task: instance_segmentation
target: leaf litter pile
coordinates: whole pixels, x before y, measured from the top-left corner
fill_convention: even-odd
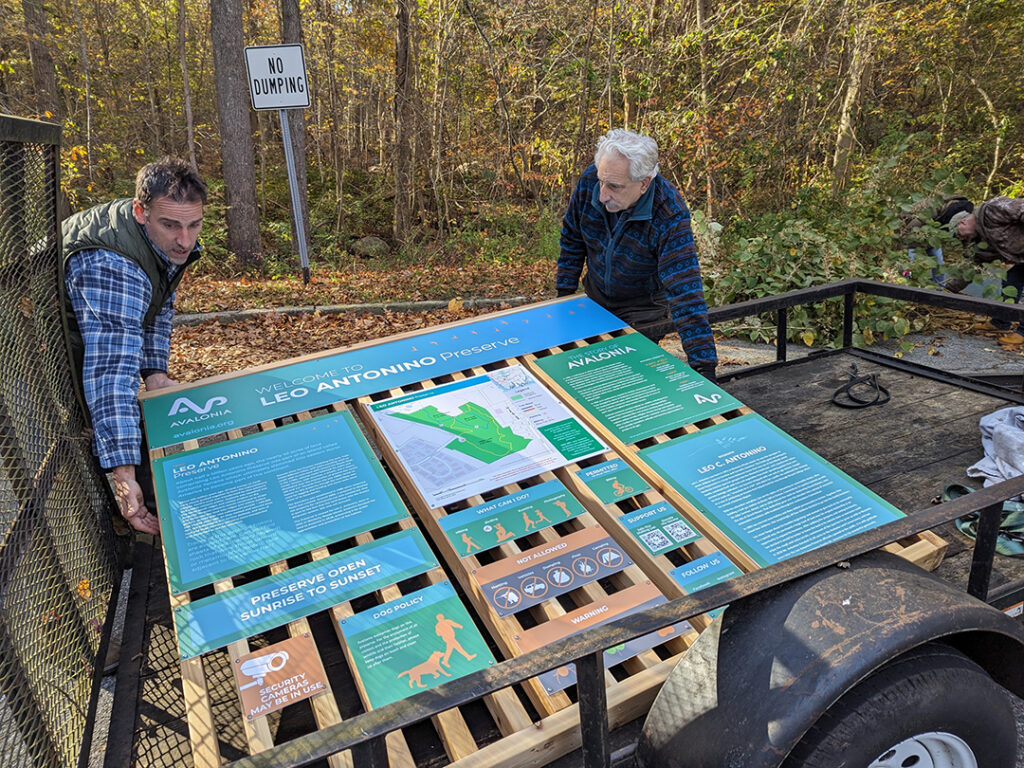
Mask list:
[[[179,382],[186,382],[256,366],[380,339],[397,334],[420,330],[441,324],[465,319],[483,313],[509,308],[507,304],[478,309],[464,308],[460,301],[452,300],[447,309],[424,312],[389,312],[377,314],[367,312],[332,314],[318,312],[296,315],[272,313],[229,324],[213,321],[197,326],[181,326],[174,328],[169,375]]]
[[[512,260],[501,263],[465,263],[457,265],[434,262],[396,266],[358,260],[337,270],[314,270],[308,286],[296,274],[274,278],[187,273],[179,289],[176,307],[178,314],[206,313],[253,309],[272,309],[405,301],[442,300],[449,302],[446,310],[419,312],[311,312],[299,314],[278,312],[222,323],[215,320],[196,326],[177,326],[173,332],[169,374],[181,383],[328,350],[343,348],[508,308],[505,304],[479,308],[464,307],[462,299],[525,297],[535,301],[554,297],[554,262]]]

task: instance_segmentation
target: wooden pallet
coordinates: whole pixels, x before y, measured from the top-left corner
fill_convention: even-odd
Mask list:
[[[733,541],[637,455],[643,449],[720,423],[754,411],[745,406],[693,424],[688,424],[633,444],[623,443],[565,391],[535,363],[538,358],[585,346],[586,341],[579,341],[524,356],[523,361],[535,376],[547,386],[558,393],[563,402],[582,420],[586,423],[654,488],[708,539],[746,573],[757,568],[756,564]],[[882,548],[887,551],[902,557],[927,570],[934,570],[941,562],[948,546],[946,541],[930,531],[925,531]],[[635,508],[629,502],[594,511],[607,527],[615,527],[610,518],[616,518]],[[627,336],[637,332],[628,329],[623,331],[596,337],[592,342]],[[648,564],[655,569],[647,572],[654,579],[663,572],[667,562],[660,561]],[[624,532],[622,544],[629,546],[632,537]],[[637,554],[638,562],[644,560],[641,547]],[[587,494],[585,487],[577,492]],[[633,548],[640,547],[633,541]],[[666,584],[662,589],[671,589]],[[574,478],[563,478],[570,482]]]
[[[484,496],[474,496],[462,503],[446,508],[431,508],[420,496],[413,481],[370,417],[367,408],[373,401],[485,373],[484,368],[473,368],[455,375],[425,382],[415,388],[396,389],[371,397],[361,398],[359,402],[361,423],[382,452],[385,462],[410,500],[412,508],[504,656],[510,658],[524,653],[520,640],[530,629],[558,619],[570,610],[600,603],[619,591],[650,581],[646,573],[636,565],[628,567],[605,580],[590,582],[564,595],[562,600],[550,599],[526,611],[501,617],[486,599],[473,573],[487,564],[516,557],[532,547],[554,544],[565,536],[602,524],[590,512],[504,543],[483,555],[464,555],[457,552],[441,528],[440,521],[445,515],[462,508],[484,503]],[[526,682],[526,689],[536,710],[545,717],[571,706],[574,700],[565,692],[547,693],[536,679]],[[628,677],[660,665],[663,660],[655,651],[648,651],[623,663],[621,673]],[[487,494],[489,499],[511,494],[537,483],[556,479],[553,473],[545,472],[527,481],[506,486]],[[691,632],[688,637],[677,638],[664,644],[667,654],[679,654],[692,642],[696,633]],[[610,672],[607,677],[610,688],[618,684]],[[487,368],[504,367],[517,361],[509,360]],[[704,619],[697,625],[702,628],[707,625]],[[579,468],[574,464],[567,469]]]
[[[637,456],[640,449],[751,412],[746,407],[630,445],[620,443],[532,363],[538,357],[579,346],[579,342],[365,397],[351,403],[358,421],[416,517],[355,537],[341,549],[369,542],[398,529],[420,525],[441,555],[444,567],[329,609],[335,636],[316,638],[321,655],[347,658],[353,692],[330,687],[307,702],[292,707],[310,707],[309,731],[342,721],[338,697],[358,697],[361,705],[342,698],[350,712],[364,711],[369,702],[341,632],[340,621],[371,605],[383,603],[414,590],[452,578],[491,641],[498,660],[519,656],[526,648],[522,638],[535,628],[555,623],[568,614],[599,603],[623,591],[649,584],[669,600],[684,594],[668,572],[674,567],[721,550],[746,573],[757,566],[729,539]],[[599,456],[527,479],[446,507],[430,508],[368,413],[371,402],[455,381],[521,362],[603,439],[610,449]],[[542,765],[579,746],[579,716],[574,687],[550,693],[537,679],[486,696],[480,704],[451,709],[411,732],[396,731],[386,739],[391,765],[412,768],[428,752],[431,764],[511,768]],[[488,601],[473,572],[589,529],[601,528],[627,553],[633,564],[599,581],[593,581],[526,610],[501,617]],[[224,656],[236,659],[264,640],[252,638],[182,663],[183,686],[193,755],[197,768],[222,764],[220,744],[229,742],[254,755],[275,744],[275,717],[244,718],[233,685],[213,684],[215,669],[224,667]],[[446,515],[557,478],[585,509],[583,514],[506,542],[484,553],[466,555],[456,550],[440,525]],[[679,657],[710,621],[703,615],[690,620],[691,629],[609,669],[606,678],[611,727],[643,715]],[[650,556],[619,519],[631,510],[666,501],[702,534],[702,538],[662,555]],[[606,505],[576,475],[577,469],[618,458],[640,473],[651,489],[631,498]],[[942,558],[946,542],[926,532],[886,548],[925,567],[935,567]],[[216,726],[215,707],[234,707],[244,743]],[[328,557],[327,546],[268,568],[278,574],[302,561]],[[310,621],[301,618],[286,625],[289,636],[310,634]],[[181,605],[210,591],[206,588],[172,597],[172,605]],[[331,766],[354,766],[350,753],[332,756]],[[291,419],[259,424],[259,431],[271,431]],[[235,582],[226,578],[212,587],[219,592],[230,590]],[[348,405],[338,402],[319,413],[343,411]],[[199,446],[192,440],[177,447],[187,450]],[[303,411],[292,418],[306,420],[313,415]],[[241,437],[237,429],[218,439]],[[153,450],[152,459],[166,454]]]

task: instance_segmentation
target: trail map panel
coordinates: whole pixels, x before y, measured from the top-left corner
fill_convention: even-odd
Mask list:
[[[155,460],[154,477],[171,591],[176,594],[392,523],[409,516],[402,501],[347,410]]]
[[[440,507],[605,451],[606,447],[522,366],[514,365],[461,381],[370,404],[370,412],[429,507]]]
[[[704,378],[641,334],[631,334],[537,359],[536,364],[591,413],[621,441],[628,444],[741,407],[741,402]]]
[[[377,708],[489,666],[495,663],[484,639],[449,582],[441,582],[341,620],[340,626],[371,708]]]
[[[700,510],[760,566],[766,566],[903,517],[897,509],[757,414],[748,414],[640,451],[639,456]]]

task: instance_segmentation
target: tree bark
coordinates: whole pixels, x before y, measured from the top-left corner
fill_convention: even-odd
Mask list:
[[[183,79],[183,97],[186,122],[188,155],[190,163],[194,169],[198,169],[195,151],[195,139],[188,65],[186,55],[186,21],[185,0],[178,0],[178,50]]]
[[[252,139],[249,115],[249,99],[244,56],[241,0],[211,0],[211,29],[221,144],[222,169],[227,209],[228,249],[238,257],[244,266],[258,264],[262,252],[257,211]]]
[[[397,245],[401,246],[407,240],[411,225],[413,197],[412,193],[411,140],[413,132],[411,95],[412,65],[410,51],[411,0],[396,0],[396,30],[394,108],[394,146],[393,155],[396,193],[394,200],[393,233]]]
[[[286,117],[289,121],[289,128],[295,165],[295,170],[300,197],[301,223],[306,244],[310,241],[307,180],[306,136],[305,127],[304,110],[300,109],[285,110]],[[281,0],[281,33],[283,42],[302,44],[301,16],[298,0]],[[299,244],[295,222],[292,221],[292,253],[299,253]]]
[[[43,0],[22,0],[22,5],[29,51],[36,107],[39,114],[44,117],[48,112],[58,122],[62,122],[63,114],[57,92],[55,64],[47,43],[54,38]]]
[[[832,167],[834,189],[841,189],[845,186],[849,171],[851,154],[855,139],[855,122],[861,96],[864,74],[870,60],[872,49],[872,41],[870,35],[870,21],[865,13],[856,19],[849,44],[848,67],[844,94],[840,111],[836,143]]]

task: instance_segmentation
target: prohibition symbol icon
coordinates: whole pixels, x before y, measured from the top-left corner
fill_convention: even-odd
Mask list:
[[[578,574],[585,577],[591,576],[597,572],[598,566],[594,559],[584,556],[574,560],[572,564],[573,570]]]
[[[493,601],[497,607],[504,609],[511,609],[520,604],[521,600],[520,593],[515,588],[504,586],[496,590],[493,595]]]
[[[520,585],[522,592],[536,599],[542,597],[546,594],[549,584],[539,577],[531,575],[522,581]]]
[[[623,559],[622,553],[616,549],[611,547],[607,547],[600,550],[597,554],[599,562],[606,567],[612,568],[620,565]]]
[[[574,579],[573,573],[569,569],[562,566],[557,566],[547,572],[547,579],[551,584],[557,588],[563,588],[571,584]]]

